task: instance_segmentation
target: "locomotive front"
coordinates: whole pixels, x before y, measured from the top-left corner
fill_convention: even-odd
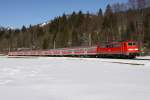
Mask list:
[[[131,58],[134,58],[140,54],[140,47],[137,42],[133,41],[126,41],[128,42],[124,42],[123,45],[123,51],[125,55]]]

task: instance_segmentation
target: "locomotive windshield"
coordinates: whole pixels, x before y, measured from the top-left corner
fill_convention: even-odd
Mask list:
[[[130,42],[129,41],[128,46],[135,46],[137,44],[134,42]]]

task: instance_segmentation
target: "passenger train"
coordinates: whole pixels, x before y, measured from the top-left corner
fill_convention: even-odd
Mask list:
[[[54,56],[67,57],[105,57],[126,58],[134,58],[139,55],[140,51],[140,49],[138,43],[135,41],[133,41],[129,40],[131,41],[116,42],[106,43],[102,43],[98,45],[93,46],[81,47],[64,48],[53,49],[45,50],[29,50],[13,51],[8,53],[8,56],[49,56],[56,57]]]

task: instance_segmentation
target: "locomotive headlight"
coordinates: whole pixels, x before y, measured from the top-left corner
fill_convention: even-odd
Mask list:
[[[136,50],[140,50],[137,48],[135,49],[134,50],[138,51]]]
[[[138,51],[139,49],[138,48],[132,49],[131,48],[127,50],[132,51]]]
[[[135,50],[133,49],[127,49],[130,51]]]

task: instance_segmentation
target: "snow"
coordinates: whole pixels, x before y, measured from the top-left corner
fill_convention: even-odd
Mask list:
[[[42,27],[46,25],[46,23],[43,23],[39,26]]]
[[[112,59],[78,58],[67,58],[35,57],[28,57],[16,58],[0,57],[0,96],[1,100],[150,100],[150,65],[149,60],[136,60]],[[143,59],[145,58],[140,58]]]
[[[150,56],[141,56],[137,57],[137,59],[145,59],[150,60]]]
[[[48,24],[52,22],[48,21],[46,22],[42,23],[41,22],[40,27],[43,27]]]

